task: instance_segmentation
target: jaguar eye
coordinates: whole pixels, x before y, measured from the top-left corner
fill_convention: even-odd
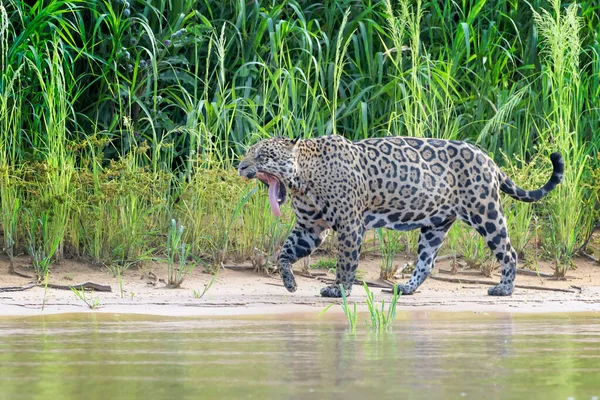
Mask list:
[[[262,161],[264,160],[264,156],[260,154],[258,155],[254,158],[258,161]]]

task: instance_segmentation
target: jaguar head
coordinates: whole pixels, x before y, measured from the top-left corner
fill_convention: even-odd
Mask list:
[[[246,155],[239,165],[238,171],[241,176],[251,179],[257,179],[268,186],[268,196],[272,211],[276,216],[280,216],[280,206],[285,203],[287,191],[286,186],[290,185],[297,171],[297,154],[299,139],[277,138],[270,139],[264,139],[254,145],[247,151]]]

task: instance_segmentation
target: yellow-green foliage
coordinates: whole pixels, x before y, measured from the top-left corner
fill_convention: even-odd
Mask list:
[[[258,182],[245,180],[239,177],[235,169],[212,169],[196,168],[190,181],[182,183],[171,174],[159,171],[155,172],[139,163],[148,148],[140,148],[119,160],[110,162],[104,167],[88,159],[80,169],[72,169],[65,184],[69,191],[60,193],[49,188],[58,171],[44,162],[26,164],[5,174],[2,181],[4,197],[2,204],[7,209],[3,212],[6,241],[10,237],[13,244],[17,241],[16,221],[27,213],[28,220],[35,219],[47,211],[48,247],[64,232],[65,244],[71,254],[88,257],[97,262],[126,268],[139,262],[163,254],[165,236],[172,218],[184,226],[182,242],[189,246],[193,255],[219,262],[228,259],[247,260],[256,248],[270,257],[284,240],[293,222],[293,215],[289,206],[284,206],[282,217],[276,218],[272,215],[266,196],[266,191]],[[58,220],[56,210],[67,203],[69,212],[65,219]],[[85,142],[70,148],[76,154],[81,154],[91,143]],[[21,224],[20,232],[23,236],[28,230],[27,224]],[[52,231],[54,221],[62,227],[62,231]],[[15,199],[23,200],[12,215]]]
[[[171,175],[161,172],[152,172],[148,167],[140,166],[136,160],[136,154],[131,152],[128,156],[118,161],[113,161],[105,168],[94,166],[78,171],[75,176],[76,194],[74,201],[74,212],[72,228],[74,242],[84,249],[84,253],[90,255],[96,260],[107,263],[117,261],[122,263],[135,262],[157,244],[156,234],[164,232],[168,216],[168,196],[172,179]]]
[[[203,169],[197,168],[191,181],[184,186],[174,208],[174,213],[182,225],[186,226],[183,237],[184,242],[191,244],[195,248],[211,248],[217,234],[225,228],[226,216],[231,214],[246,185],[237,174],[235,170]]]
[[[223,261],[227,255],[220,253],[227,250],[238,261],[247,259],[255,248],[270,253],[282,243],[291,223],[291,213],[288,207],[284,207],[281,219],[276,219],[272,214],[265,195],[266,191],[258,186],[258,182],[241,179],[235,169],[205,169],[197,168],[190,182],[185,185],[177,202],[174,207],[174,213],[181,223],[189,228],[184,231],[184,241],[191,244],[194,249],[201,249],[204,254],[212,253],[217,261]],[[245,195],[249,198],[245,204],[239,204]]]

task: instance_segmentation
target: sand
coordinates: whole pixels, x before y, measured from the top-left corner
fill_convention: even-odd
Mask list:
[[[152,285],[148,284],[148,272],[152,272],[160,279],[166,279],[167,269],[165,264],[147,264],[141,269],[133,268],[126,271],[122,279],[122,292],[118,280],[105,268],[92,267],[84,262],[66,260],[52,267],[49,282],[70,285],[87,281],[111,285],[112,293],[87,293],[88,299],[99,299],[98,307],[92,310],[69,290],[35,288],[17,292],[0,292],[0,316],[25,316],[62,313],[107,313],[173,316],[213,316],[256,315],[278,313],[320,313],[330,303],[340,304],[340,300],[319,297],[319,289],[327,284],[316,279],[296,275],[298,290],[294,293],[286,292],[277,273],[272,276],[255,272],[246,265],[231,265],[221,269],[213,286],[200,299],[194,292],[201,293],[213,276],[198,267],[188,275],[180,289],[168,289],[162,281]],[[492,297],[487,295],[488,284],[481,284],[444,282],[428,279],[413,296],[401,296],[398,303],[398,311],[419,310],[488,313],[519,313],[600,312],[600,265],[586,259],[577,259],[577,268],[569,272],[567,281],[523,275],[517,275],[517,285],[532,285],[552,288],[573,289],[571,293],[516,288],[511,297]],[[450,260],[437,263],[434,276],[451,278],[499,280],[499,275],[487,278],[472,271],[455,275],[442,272],[450,269]],[[31,279],[8,274],[8,259],[0,257],[0,287],[26,285]],[[379,281],[379,259],[361,260],[359,270],[368,281]],[[366,295],[362,286],[355,285],[349,301],[358,303],[360,310],[364,310]],[[392,294],[382,293],[382,288],[372,288],[377,300],[390,299]],[[28,259],[22,258],[17,261],[18,271],[27,271]],[[540,262],[539,272],[553,273],[549,263]],[[341,312],[341,307],[335,305],[327,312]],[[407,274],[397,280],[402,282],[409,278]],[[294,267],[297,272],[302,268],[298,262]],[[327,270],[310,270],[322,273]]]

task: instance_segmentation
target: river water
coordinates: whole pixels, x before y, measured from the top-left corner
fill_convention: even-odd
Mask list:
[[[388,399],[600,399],[600,314],[542,315],[407,312],[399,313],[391,332],[377,333],[360,324],[353,336],[339,313],[329,313],[319,316],[315,313],[303,314],[216,318],[176,318],[99,314],[54,315],[31,318],[0,318],[0,399],[244,399]]]

